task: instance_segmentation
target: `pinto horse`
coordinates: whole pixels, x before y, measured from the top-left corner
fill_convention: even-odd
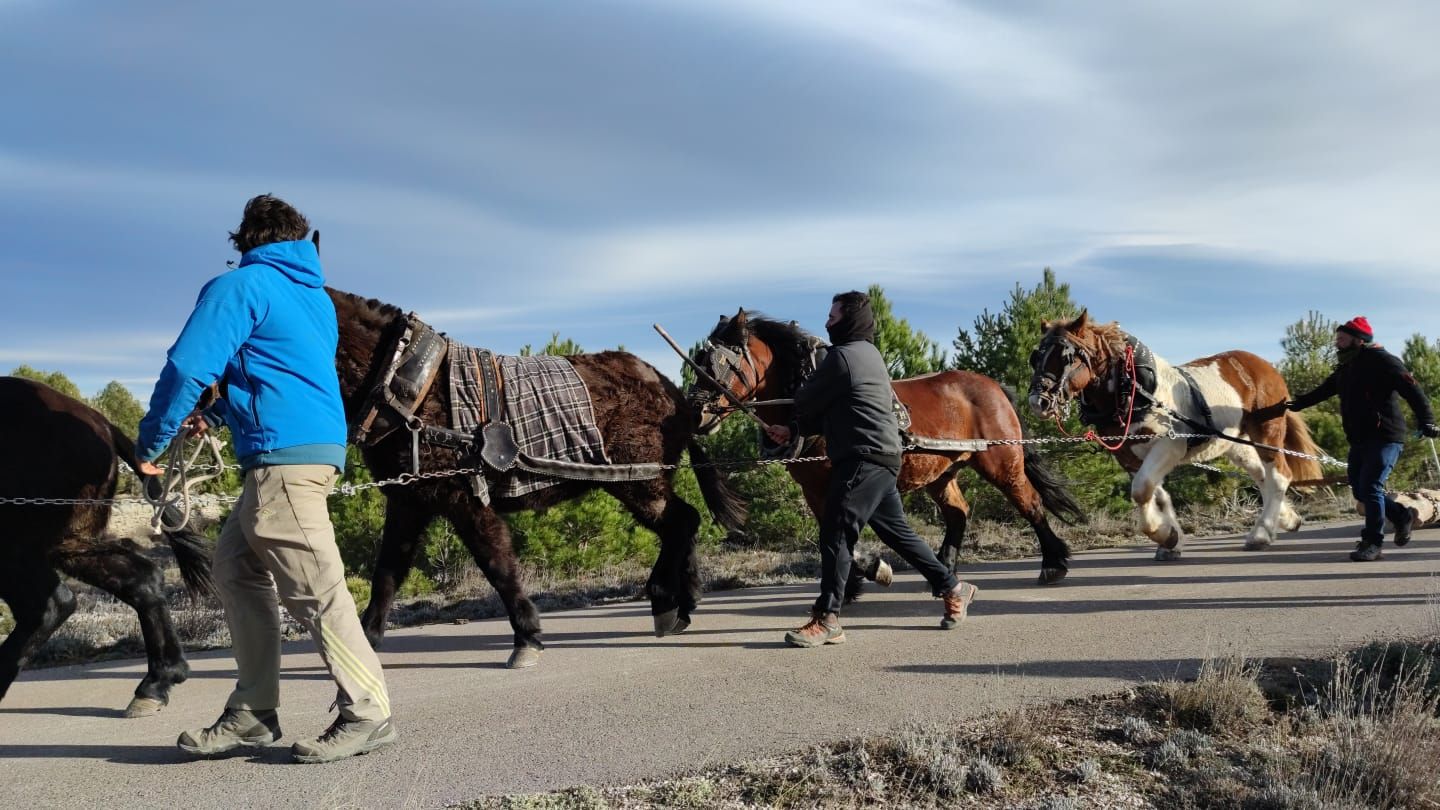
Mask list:
[[[1285,409],[1289,395],[1285,380],[1271,364],[1250,352],[1235,350],[1197,359],[1178,367],[1170,365],[1120,329],[1117,323],[1095,324],[1084,311],[1076,320],[1044,323],[1042,340],[1031,358],[1034,371],[1028,399],[1037,414],[1059,420],[1073,400],[1081,404],[1082,418],[1102,435],[1150,435],[1156,439],[1122,442],[1111,450],[1122,467],[1132,475],[1131,496],[1140,511],[1141,530],[1157,544],[1156,560],[1179,559],[1184,535],[1162,481],[1177,464],[1227,458],[1253,477],[1264,504],[1243,546],[1248,550],[1266,549],[1280,531],[1297,531],[1302,520],[1285,495],[1292,481],[1318,479],[1322,473],[1317,460],[1278,452],[1275,448],[1314,456],[1320,453],[1302,417]],[[1135,357],[1153,358],[1153,393],[1141,381],[1149,372],[1136,369]],[[1171,433],[1214,435],[1208,439],[1170,438]]]
[[[368,638],[378,648],[397,590],[411,569],[425,529],[437,516],[447,518],[505,605],[514,634],[514,649],[506,666],[513,668],[535,665],[543,648],[538,612],[524,590],[509,530],[499,513],[545,508],[599,488],[618,499],[640,524],[658,535],[661,549],[646,586],[657,637],[686,629],[701,596],[695,540],[701,515],[674,491],[672,470],[647,480],[611,482],[555,478],[553,485],[516,497],[498,497],[487,505],[474,495],[467,477],[420,479],[409,486],[385,486],[386,516],[372,581],[372,597],[361,618]],[[566,356],[588,390],[607,457],[615,464],[676,464],[687,448],[693,462],[704,465],[705,451],[693,441],[694,416],[679,389],[650,365],[623,350]],[[328,288],[339,322],[337,368],[347,421],[355,428],[396,353],[397,337],[407,324],[407,314],[395,306]],[[419,470],[414,470],[410,433],[403,429],[358,442],[365,464],[379,480],[407,473],[469,468],[478,465],[466,449],[426,443],[418,448]],[[718,524],[737,528],[745,519],[743,502],[727,489],[714,467],[696,466],[702,495]],[[452,429],[449,386],[435,383],[413,407],[413,415],[426,425]],[[443,380],[450,371],[448,359],[440,361],[438,376]]]
[[[968,466],[998,489],[1034,529],[1042,552],[1040,585],[1058,583],[1068,572],[1069,546],[1049,527],[1046,510],[1068,522],[1083,519],[1082,509],[1037,455],[1016,445],[991,445],[982,450],[907,448],[897,483],[903,493],[923,488],[938,506],[946,529],[938,557],[954,571],[971,510],[955,478],[961,468]],[[693,360],[737,402],[756,402],[754,413],[768,423],[789,423],[792,408],[787,400],[816,366],[813,356],[821,342],[795,325],[757,316],[740,309],[734,317],[722,317]],[[909,409],[913,435],[945,440],[1022,439],[1022,427],[1009,396],[994,379],[969,371],[949,371],[893,382],[898,399]],[[786,465],[817,519],[821,516],[832,466],[828,462]],[[710,383],[699,379],[687,394],[700,414],[699,431],[712,433],[733,409],[720,401],[721,393]],[[823,453],[823,438],[812,452]],[[784,403],[764,404],[773,398]]]
[[[0,504],[0,596],[9,606],[16,624],[0,646],[0,699],[4,695],[28,659],[76,609],[76,598],[55,569],[112,594],[138,612],[149,667],[125,713],[128,718],[155,714],[167,703],[172,686],[187,680],[189,669],[166,605],[163,572],[131,542],[104,538],[118,479],[117,457],[137,468],[133,441],[93,408],[39,383],[23,378],[0,377],[0,448],[4,448],[6,463],[0,466],[0,495],[6,498],[95,499],[99,504]],[[208,543],[193,532],[164,532],[191,595],[213,594]]]

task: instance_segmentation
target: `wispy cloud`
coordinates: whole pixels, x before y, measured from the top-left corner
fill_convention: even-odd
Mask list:
[[[521,2],[413,7],[404,16],[373,0],[348,3],[346,14],[265,0],[240,18],[200,3],[87,8],[0,0],[0,105],[27,110],[0,134],[0,215],[10,227],[1,266],[0,359],[138,379],[158,368],[166,339],[131,348],[112,339],[131,330],[178,332],[199,285],[231,256],[223,239],[247,196],[268,190],[294,200],[324,233],[324,259],[330,283],[414,309],[466,340],[506,351],[559,332],[588,346],[652,347],[649,322],[663,318],[681,340],[741,304],[808,319],[836,289],[882,283],[914,324],[941,340],[1049,265],[1110,316],[1159,336],[1176,356],[1206,354],[1215,336],[1275,346],[1284,324],[1317,307],[1362,305],[1399,329],[1430,328],[1425,301],[1440,291],[1440,232],[1431,221],[1440,205],[1439,49],[1429,47],[1440,6],[1408,1],[1363,8],[1345,2],[1061,5],[994,2],[818,0],[673,3],[632,0],[548,8]],[[235,43],[264,37],[286,60],[216,60]],[[254,87],[295,87],[294,93],[254,93]]]

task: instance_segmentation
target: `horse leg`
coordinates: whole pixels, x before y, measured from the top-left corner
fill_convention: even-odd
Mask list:
[[[651,604],[655,635],[659,637],[684,631],[690,624],[692,612],[699,603],[701,594],[696,538],[700,525],[700,514],[683,499],[675,495],[669,478],[607,486],[606,490],[619,499],[643,526],[657,534],[660,544],[659,553],[646,586],[646,592]]]
[[[74,596],[45,561],[36,559],[25,565],[8,562],[0,576],[0,598],[9,605],[15,624],[0,648],[0,701],[20,671],[33,654],[74,611],[76,603]]]
[[[148,669],[126,711],[127,718],[154,714],[167,704],[171,688],[187,679],[190,671],[166,605],[162,570],[127,542],[103,541],[85,544],[79,552],[66,553],[64,543],[57,557],[58,566],[67,574],[112,594],[137,612],[147,655]]]
[[[970,507],[959,486],[956,476],[953,472],[926,486],[926,492],[938,507],[945,527],[945,533],[937,556],[952,574],[957,571],[964,537],[967,529]]]
[[[1024,450],[1019,446],[997,445],[974,455],[971,466],[1006,497],[1019,514],[1029,523],[1036,534],[1041,551],[1041,570],[1037,582],[1041,585],[1057,584],[1068,575],[1069,547],[1049,526],[1043,499],[1024,472]]]
[[[1298,528],[1298,515],[1285,497],[1285,492],[1288,487],[1288,477],[1279,468],[1279,459],[1272,454],[1270,459],[1263,459],[1254,448],[1238,445],[1227,456],[1247,472],[1254,481],[1262,499],[1262,507],[1259,511],[1255,524],[1247,535],[1244,546],[1245,550],[1262,550],[1270,546],[1278,534],[1277,528],[1283,523]]]
[[[1163,489],[1163,479],[1185,455],[1186,447],[1184,440],[1162,440],[1155,440],[1131,481],[1131,496],[1140,513],[1140,529],[1159,546],[1154,557],[1159,561],[1167,561],[1181,558],[1184,535],[1174,514],[1170,497]]]
[[[386,494],[385,521],[372,579],[371,596],[361,618],[361,624],[367,638],[373,649],[379,650],[385,632],[387,619],[399,589],[407,578],[419,549],[423,544],[421,536],[436,516],[408,492]]]
[[[483,507],[450,514],[452,525],[505,606],[513,631],[513,649],[505,667],[512,669],[528,668],[539,663],[540,653],[544,648],[538,611],[525,592],[521,579],[521,571],[508,526],[492,507]]]

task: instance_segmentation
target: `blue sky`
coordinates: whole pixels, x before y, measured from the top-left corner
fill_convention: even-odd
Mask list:
[[[1275,359],[1284,327],[1314,308],[1337,320],[1364,313],[1393,346],[1415,331],[1435,338],[1440,249],[1440,5],[1425,2],[1091,3],[787,0],[296,4],[260,1],[243,4],[0,0],[0,371],[22,363],[66,372],[87,394],[118,378],[144,399],[201,285],[235,257],[225,238],[248,196],[269,191],[293,202],[321,229],[330,283],[415,310],[453,337],[508,353],[558,332],[593,350],[622,344],[674,376],[680,364],[649,328],[657,320],[686,345],[739,306],[764,310],[820,332],[832,292],[881,283],[900,314],[947,347],[958,329],[1051,266],[1096,317],[1120,323],[1171,361],[1242,347]]]

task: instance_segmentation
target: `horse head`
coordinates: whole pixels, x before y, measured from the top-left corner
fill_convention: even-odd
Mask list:
[[[702,371],[686,391],[686,397],[697,417],[696,432],[707,436],[717,430],[722,420],[740,404],[752,401],[757,397],[759,384],[772,357],[768,347],[754,336],[748,313],[741,307],[733,317],[721,316],[715,327],[692,357],[696,367]]]
[[[1071,402],[1096,380],[1101,378],[1096,362],[1099,356],[1096,330],[1091,326],[1087,310],[1071,321],[1046,321],[1042,323],[1042,340],[1029,358],[1033,372],[1028,399],[1033,410],[1042,417],[1061,418]]]

